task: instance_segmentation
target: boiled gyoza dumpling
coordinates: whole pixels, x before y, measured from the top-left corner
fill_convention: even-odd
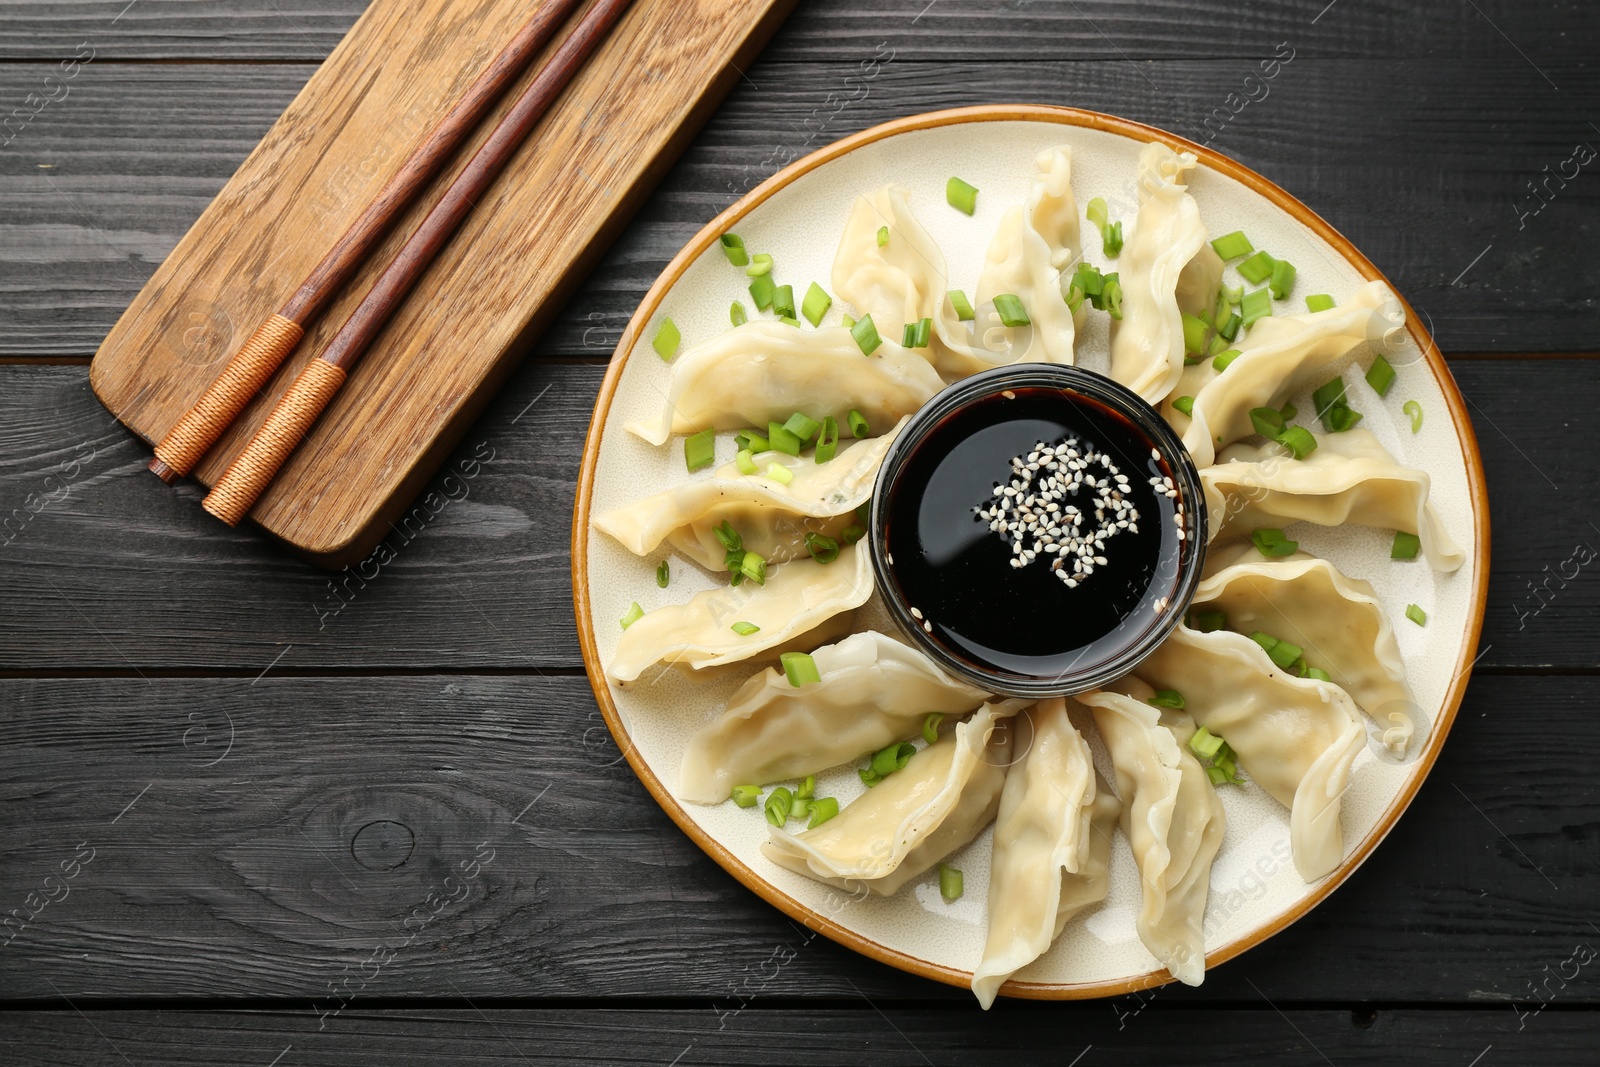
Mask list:
[[[1398,646],[1381,602],[1369,582],[1344,575],[1329,562],[1300,552],[1277,558],[1265,558],[1249,543],[1214,556],[1208,563],[1211,572],[1194,593],[1194,608],[1224,611],[1229,629],[1245,634],[1262,631],[1302,647],[1308,665],[1322,669],[1377,722],[1381,743],[1397,756],[1426,741],[1429,723],[1410,692]]]
[[[1314,881],[1335,869],[1344,856],[1339,808],[1352,763],[1365,743],[1365,732],[1352,699],[1333,683],[1297,678],[1279,669],[1258,644],[1246,635],[1222,630],[1201,634],[1181,624],[1137,669],[1144,683],[1181,693],[1190,718],[1233,747],[1244,774],[1290,810],[1290,840],[1296,869],[1306,881]]]
[[[971,840],[995,817],[1012,741],[1011,729],[996,729],[997,724],[1025,706],[1025,701],[985,704],[970,718],[915,755],[903,769],[893,773],[845,807],[839,815],[817,827],[797,834],[772,826],[761,852],[774,862],[805,876],[852,891],[865,887],[878,894],[889,895]]]
[[[1234,445],[1220,453],[1218,465],[1200,471],[1207,502],[1211,540],[1219,542],[1248,534],[1255,528],[1302,520],[1323,526],[1362,525],[1413,533],[1419,537],[1423,551],[1435,570],[1454,571],[1465,561],[1465,554],[1453,541],[1427,499],[1431,481],[1425,472],[1399,466],[1373,434],[1360,427],[1340,433],[1315,436],[1317,447],[1305,460],[1294,460],[1276,443]]]
[[[799,410],[819,420],[830,414],[840,419],[851,410],[858,410],[880,434],[941,390],[944,383],[926,361],[888,340],[866,358],[849,330],[839,327],[810,330],[768,320],[752,320],[682,352],[671,366],[667,398],[659,418],[628,424],[627,429],[650,443],[662,445],[672,434],[766,426],[769,421],[783,422]]]
[[[1133,229],[1117,261],[1122,291],[1121,320],[1113,322],[1110,375],[1152,404],[1159,405],[1178,380],[1184,366],[1185,343],[1178,294],[1180,276],[1205,245],[1206,232],[1197,205],[1187,191],[1185,176],[1197,163],[1192,153],[1179,154],[1157,141],[1142,148],[1137,168],[1138,210]]]
[[[1178,278],[1176,297],[1180,312],[1197,316],[1209,310],[1214,311],[1221,286],[1225,265],[1222,259],[1209,243],[1204,243],[1184,267]]]
[[[1092,709],[1097,726],[1113,762],[1118,793],[1123,803],[1122,825],[1129,838],[1141,876],[1142,906],[1135,925],[1142,942],[1179,981],[1189,985],[1200,985],[1206,968],[1203,924],[1211,867],[1225,832],[1225,814],[1204,769],[1184,745],[1194,731],[1193,723],[1179,712],[1161,712],[1144,701],[1150,694],[1146,687],[1144,698],[1106,690],[1081,695],[1078,700]],[[1130,686],[1138,685],[1138,679],[1126,679]]]
[[[1289,397],[1307,388],[1321,385],[1332,376],[1331,368],[1345,358],[1354,347],[1369,340],[1380,350],[1387,350],[1404,326],[1404,311],[1385,283],[1374,281],[1362,285],[1348,302],[1326,311],[1287,316],[1272,316],[1256,321],[1236,348],[1240,354],[1193,395],[1191,415],[1187,417],[1168,406],[1163,412],[1181,434],[1198,467],[1208,467],[1214,462],[1217,449],[1254,433],[1249,411],[1261,407],[1281,407]],[[1211,361],[1202,361],[1202,374]]]
[[[995,826],[988,895],[988,932],[983,958],[973,975],[972,988],[985,1009],[990,1007],[1001,986],[1019,969],[1041,956],[1075,914],[1104,899],[1108,885],[1108,859],[1120,802],[1097,782],[1089,747],[1070,721],[1064,698],[1047,699],[1017,716],[1016,761],[1008,768]]]
[[[725,464],[708,478],[695,478],[626,506],[597,515],[592,523],[638,556],[652,552],[664,541],[694,561],[713,570],[722,570],[726,551],[714,532],[726,522],[740,535],[744,548],[759,554],[771,564],[807,556],[806,535],[813,532],[837,540],[845,527],[855,522],[854,511],[870,499],[881,462],[900,425],[881,437],[841,444],[833,460],[819,464],[810,456],[790,456],[780,452],[765,452],[756,457],[758,475],[745,475],[736,464]],[[788,484],[772,478],[765,473],[774,462],[792,473]]]
[[[698,731],[687,746],[681,765],[677,795],[693,802],[711,804],[727,800],[734,785],[763,784],[815,773],[917,735],[928,713],[963,714],[981,705],[988,695],[947,675],[921,652],[877,632],[866,631],[812,652],[821,680],[798,688],[777,668],[769,668],[748,680],[730,699],[724,714]]]
[[[659,662],[685,662],[697,670],[740,661],[781,645],[786,645],[837,616],[861,605],[872,595],[874,584],[867,554],[861,546],[844,547],[836,560],[825,565],[806,558],[772,568],[763,586],[748,581],[737,587],[722,587],[697,593],[689,602],[661,607],[646,613],[623,631],[606,673],[619,685],[634,681],[647,667]],[[736,621],[758,626],[758,631],[742,635],[731,628]]]

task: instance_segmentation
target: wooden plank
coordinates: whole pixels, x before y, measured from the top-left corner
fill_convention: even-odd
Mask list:
[[[1597,1021],[1591,1012],[1545,1013],[1521,1033],[1508,1033],[1501,1013],[1401,1009],[1370,1012],[1323,1007],[1279,1013],[1263,1003],[1244,1009],[1167,1010],[1158,1003],[1122,1023],[1104,1003],[1067,1006],[1001,1006],[994,1016],[922,1006],[877,1005],[856,997],[853,1004],[800,1010],[766,1007],[742,1012],[723,1025],[720,1010],[610,1009],[518,1010],[495,1007],[349,1011],[318,1032],[317,1017],[294,1011],[163,1011],[159,1016],[123,1010],[81,1016],[68,1010],[17,1012],[8,1017],[8,1032],[19,1062],[71,1065],[112,1063],[119,1052],[166,1062],[262,1067],[278,1055],[284,1065],[309,1062],[339,1067],[432,1067],[437,1064],[734,1065],[828,1065],[871,1067],[956,1063],[1005,1067],[1020,1062],[1068,1065],[1076,1054],[1084,1065],[1113,1062],[1134,1067],[1189,1062],[1199,1033],[1213,1062],[1244,1065],[1330,1062],[1346,1067],[1392,1065],[1398,1056],[1415,1065],[1517,1062],[1562,1067],[1591,1063]]]
[[[45,888],[57,897],[0,952],[0,987],[19,998],[74,998],[267,996],[327,1000],[329,986],[362,997],[688,997],[722,1001],[784,957],[782,985],[750,991],[792,998],[966,998],[966,994],[870,962],[796,926],[720,870],[668,821],[617,755],[582,677],[294,678],[272,671],[260,678],[11,680],[0,692],[0,901],[35,910]],[[1163,989],[1161,1002],[1258,1002],[1260,989],[1279,1002],[1490,1004],[1512,1021],[1508,998],[1525,997],[1582,942],[1600,946],[1586,906],[1600,894],[1594,856],[1600,801],[1591,784],[1600,744],[1588,678],[1478,678],[1438,765],[1390,839],[1324,905],[1269,943],[1214,971],[1199,990]],[[1558,989],[1562,1005],[1600,1003],[1600,988],[1587,978]],[[44,880],[77,856],[77,874],[62,885]]]
[[[1518,48],[1541,68],[1583,57],[1592,22],[1580,5],[1479,0],[1476,13],[1444,0],[1340,10],[1323,0],[1293,2],[1202,0],[1181,5],[1120,3],[1115,0],[1077,0],[1069,4],[1020,0],[1002,5],[978,0],[819,0],[800,5],[771,49],[784,58],[829,59],[843,49],[885,40],[897,49],[929,61],[984,59],[1005,64],[1061,58],[1162,59],[1268,54],[1283,39],[1315,56],[1462,59],[1516,58]],[[52,58],[87,37],[113,59],[322,59],[366,6],[359,0],[291,3],[286,0],[195,0],[185,3],[143,1],[122,14],[126,0],[31,0],[7,5],[0,14],[0,58]]]
[[[567,542],[582,432],[603,372],[600,365],[531,361],[471,431],[449,464],[455,478],[436,480],[387,544],[395,557],[380,566],[381,554],[332,582],[250,530],[230,531],[201,512],[195,486],[169,490],[143,471],[145,451],[93,401],[82,367],[0,367],[0,565],[5,568],[6,613],[0,619],[0,670],[43,672],[208,670],[255,673],[281,653],[287,669],[542,669],[581,666],[571,613]],[[1453,367],[1475,417],[1487,467],[1495,545],[1480,669],[1592,669],[1600,667],[1600,584],[1593,566],[1570,562],[1579,544],[1600,548],[1587,488],[1600,480],[1600,460],[1593,449],[1571,447],[1574,428],[1587,425],[1592,398],[1600,392],[1600,360],[1462,360]]]
[[[1568,92],[1553,93],[1513,58],[1463,64],[1455,61],[1297,60],[1281,70],[1270,95],[1223,125],[1213,143],[1293,191],[1353,239],[1431,319],[1446,351],[1593,351],[1597,345],[1587,301],[1600,284],[1600,261],[1587,253],[1600,238],[1600,186],[1584,170],[1539,213],[1518,221],[1532,203],[1525,183],[1567,160],[1576,141],[1600,139],[1571,113],[1570,99],[1595,96],[1600,78],[1593,66],[1563,74]],[[306,79],[305,66],[90,66],[0,154],[0,295],[8,310],[0,325],[0,357],[90,355],[113,321]],[[1183,132],[1196,130],[1242,81],[1240,60],[1161,63],[1157,84],[1125,61],[918,64],[897,53],[871,81],[859,81],[859,62],[878,53],[866,45],[837,51],[841,62],[760,62],[739,85],[535,349],[542,353],[606,355],[637,302],[671,256],[703,223],[776,169],[779,161],[902,114],[967,104],[1028,99],[1111,111]],[[37,87],[48,67],[0,64],[0,99]],[[1537,275],[1539,286],[1503,284],[1509,271]],[[1482,130],[1516,129],[1518,151]],[[1395,96],[1429,100],[1427,107],[1392,110]]]

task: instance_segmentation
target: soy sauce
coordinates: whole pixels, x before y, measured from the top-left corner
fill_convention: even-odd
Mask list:
[[[1117,657],[1149,631],[1176,590],[1183,547],[1175,512],[1179,503],[1150,482],[1172,477],[1174,471],[1143,432],[1122,415],[1094,399],[1067,389],[1015,388],[970,403],[937,422],[909,452],[887,497],[884,534],[892,578],[905,605],[916,608],[917,623],[952,655],[984,669],[1040,678],[1061,676]],[[1014,548],[976,512],[994,504],[997,487],[1013,483],[1013,458],[1075,438],[1078,450],[1104,453],[1128,481],[1118,487],[1140,516],[1097,549],[1106,561],[1070,588],[1051,568],[1052,557],[1044,553],[1027,565],[1013,567]],[[1092,529],[1094,490],[1081,488],[1060,503],[1079,506]]]

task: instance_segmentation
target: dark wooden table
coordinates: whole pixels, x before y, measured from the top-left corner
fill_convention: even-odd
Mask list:
[[[463,445],[459,458],[493,456],[409,537],[391,538],[392,561],[331,581],[247,529],[229,531],[202,514],[194,485],[170,491],[142,471],[148,453],[90,395],[86,363],[122,308],[361,10],[360,0],[5,0],[0,13],[0,320],[0,915],[15,917],[0,953],[0,1061],[80,1064],[511,1063],[1431,1063],[1469,1065],[1595,1063],[1600,1040],[1599,568],[1600,468],[1593,427],[1600,390],[1600,160],[1600,14],[1587,4],[1498,0],[1220,2],[830,0],[801,5]],[[885,119],[952,105],[1020,99],[1116,112],[1209,141],[1297,194],[1369,254],[1431,322],[1474,414],[1491,490],[1496,543],[1481,661],[1441,761],[1388,841],[1328,902],[1286,932],[1209,975],[1203,987],[1076,1004],[1005,1003],[983,1016],[968,993],[906,976],[811,936],[738,885],[673,827],[619,760],[584,679],[570,604],[567,541],[579,449],[606,358],[635,303],[674,251],[704,222],[788,158]],[[1256,60],[1292,48],[1268,95],[1232,112]],[[845,79],[872,55],[887,61],[861,92]],[[399,925],[420,904],[436,915],[421,929]]]

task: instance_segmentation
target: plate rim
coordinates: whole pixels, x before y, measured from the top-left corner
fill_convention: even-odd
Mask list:
[[[1433,770],[1470,681],[1485,614],[1489,576],[1490,531],[1488,499],[1481,452],[1461,392],[1440,350],[1403,294],[1352,242],[1298,199],[1249,167],[1180,135],[1140,122],[1090,110],[1039,104],[997,104],[938,110],[894,119],[835,141],[784,167],[709,221],[679,250],[648,290],[619,338],[599,390],[584,445],[573,508],[571,571],[577,632],[586,671],[599,708],[620,751],[658,805],[704,853],[747,888],[791,918],[866,957],[916,975],[959,987],[969,987],[972,973],[929,961],[873,941],[788,896],[701,828],[645,762],[622,723],[596,647],[588,584],[589,519],[599,452],[609,411],[628,358],[661,302],[685,272],[728,228],[800,177],[874,142],[921,130],[976,122],[1029,121],[1099,130],[1146,142],[1158,139],[1263,196],[1313,232],[1367,279],[1386,283],[1406,311],[1406,325],[1445,398],[1463,459],[1473,519],[1474,571],[1466,633],[1440,715],[1418,760],[1419,769],[1384,809],[1372,831],[1303,900],[1268,923],[1206,953],[1208,971],[1272,937],[1313,910],[1350,877],[1389,834]],[[1175,981],[1165,967],[1157,967],[1142,974],[1111,980],[1074,983],[1007,981],[999,992],[1017,998],[1060,1000],[1119,996]]]

